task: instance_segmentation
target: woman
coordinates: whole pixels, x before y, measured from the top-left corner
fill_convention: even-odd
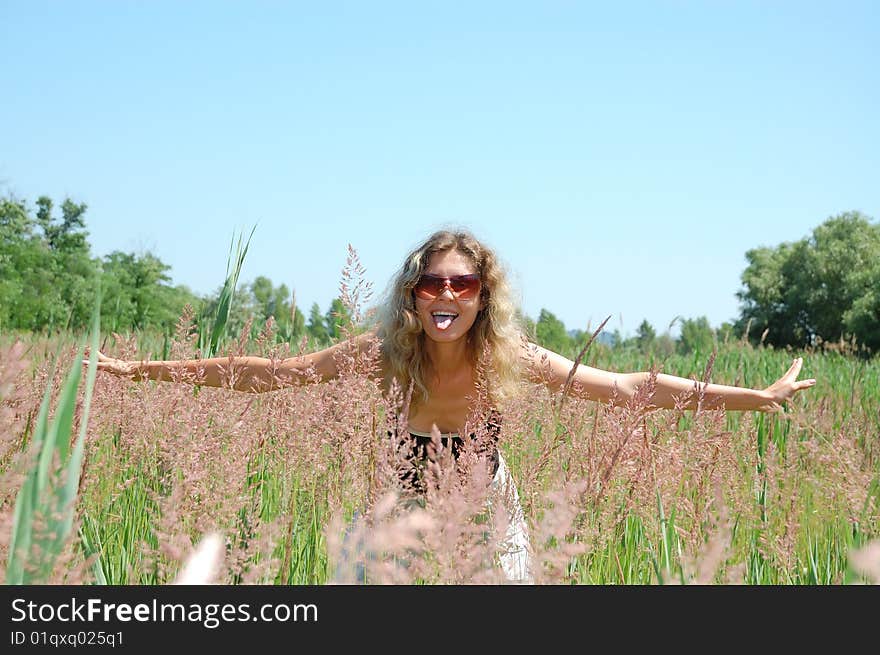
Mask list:
[[[425,492],[424,465],[438,444],[430,436],[439,432],[441,444],[450,448],[455,459],[477,441],[490,466],[492,484],[508,501],[507,549],[500,555],[501,566],[511,581],[530,581],[528,541],[519,501],[496,443],[502,431],[502,418],[496,406],[516,392],[523,380],[545,383],[554,391],[568,387],[589,400],[626,403],[651,376],[648,372],[617,373],[579,365],[568,380],[575,362],[527,341],[519,329],[505,274],[494,252],[465,231],[438,231],[408,255],[390,287],[389,296],[379,313],[376,329],[320,351],[279,362],[259,357],[234,358],[234,375],[229,377],[230,358],[177,361],[122,361],[98,354],[98,370],[139,379],[168,380],[186,378],[207,386],[231,386],[240,391],[264,392],[288,385],[327,381],[337,376],[337,354],[348,348],[365,350],[376,337],[380,345],[379,382],[387,392],[395,380],[400,389],[409,390],[409,406],[403,409],[404,423],[398,433],[411,435],[407,443],[409,466],[400,473],[402,483],[417,494]],[[816,380],[797,380],[803,362],[799,357],[781,378],[763,390],[703,383],[670,375],[656,374],[650,404],[658,408],[672,408],[683,401],[686,408],[695,409],[698,402],[710,409],[776,411],[798,391],[811,387]]]

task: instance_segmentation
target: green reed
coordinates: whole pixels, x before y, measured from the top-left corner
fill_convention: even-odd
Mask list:
[[[64,383],[51,422],[49,416],[52,387],[47,385],[27,450],[36,456],[28,470],[23,484],[16,495],[6,571],[6,584],[26,584],[45,583],[50,580],[56,562],[65,548],[73,523],[85,445],[85,439],[93,386],[95,380],[100,329],[100,296],[93,312],[90,346],[91,350],[81,411],[79,433],[70,449],[83,363],[84,347],[80,346]]]

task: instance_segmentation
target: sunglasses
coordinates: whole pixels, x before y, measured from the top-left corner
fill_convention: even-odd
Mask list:
[[[472,274],[443,277],[424,273],[418,280],[414,287],[415,294],[422,299],[432,300],[442,294],[447,287],[451,290],[455,298],[462,299],[470,299],[478,293],[481,283],[479,274]]]

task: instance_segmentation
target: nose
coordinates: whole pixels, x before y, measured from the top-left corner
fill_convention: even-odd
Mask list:
[[[447,297],[450,299],[454,300],[455,296],[452,290],[451,285],[448,280],[446,281],[441,292],[438,297]]]

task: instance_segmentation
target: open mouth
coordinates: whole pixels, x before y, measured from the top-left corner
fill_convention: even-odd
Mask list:
[[[432,318],[437,329],[440,330],[447,330],[458,316],[458,313],[437,311],[438,312],[432,312]]]

